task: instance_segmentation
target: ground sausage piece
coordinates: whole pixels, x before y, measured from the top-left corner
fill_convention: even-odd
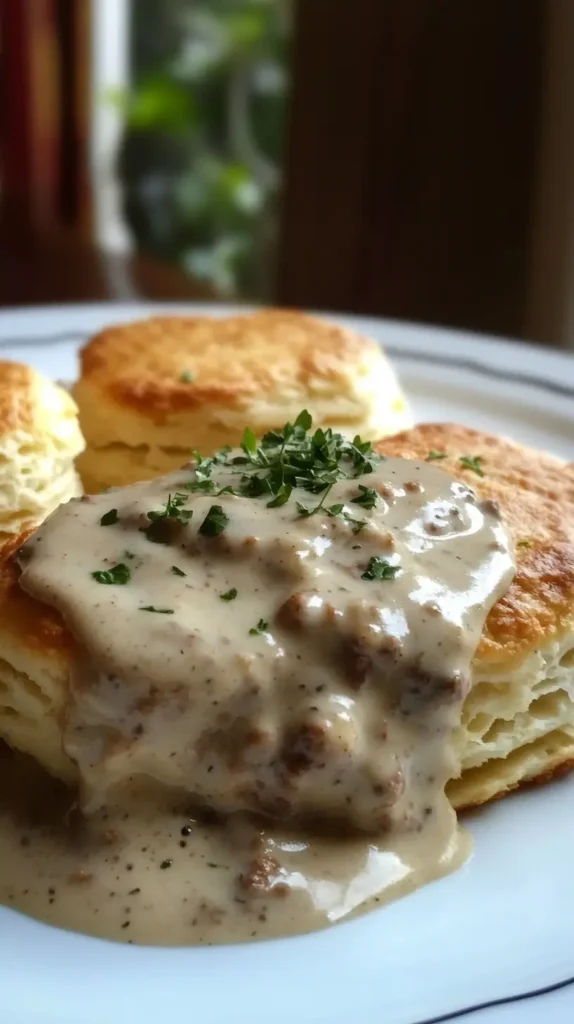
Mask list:
[[[254,858],[250,863],[246,872],[242,873],[238,879],[238,884],[241,891],[252,896],[267,896],[271,895],[284,896],[287,890],[287,886],[277,881],[281,876],[281,869],[277,860],[267,852]]]
[[[287,732],[281,754],[281,759],[289,773],[296,775],[300,774],[310,769],[319,761],[324,759],[326,747],[326,729],[317,723],[309,723],[294,727]]]

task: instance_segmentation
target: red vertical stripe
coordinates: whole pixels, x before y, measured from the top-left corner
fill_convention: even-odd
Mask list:
[[[44,219],[54,212],[58,183],[59,128],[57,67],[58,45],[52,0],[0,0],[0,41],[1,49],[0,72],[2,103],[0,137],[0,154],[2,177],[2,198],[9,213],[13,202],[33,219]]]

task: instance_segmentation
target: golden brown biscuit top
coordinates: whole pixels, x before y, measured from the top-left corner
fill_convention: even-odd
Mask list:
[[[144,321],[105,328],[85,346],[81,354],[82,380],[96,384],[120,402],[151,414],[187,409],[210,403],[234,405],[253,395],[264,395],[282,387],[306,387],[310,381],[335,381],[345,379],[380,357],[380,349],[375,342],[354,332],[300,313],[280,310],[266,310],[258,313],[220,319],[209,317],[154,317]]]
[[[37,374],[31,367],[15,362],[0,360],[0,434],[6,434],[23,429],[29,429],[36,417],[36,394]]]
[[[75,419],[77,412],[76,404],[69,393],[29,366],[15,362],[0,360],[0,437],[20,431],[34,433],[37,429],[48,434],[58,433],[57,425],[63,421]]]
[[[574,627],[574,463],[565,464],[550,456],[523,447],[508,440],[457,425],[425,424],[385,440],[376,447],[387,455],[424,459],[431,453],[447,456],[435,463],[473,488],[481,498],[492,498],[498,501],[516,546],[517,574],[507,593],[491,610],[477,654],[478,663],[511,663],[533,649],[550,642],[554,633],[560,634]],[[465,463],[468,457],[484,473],[482,477]]]

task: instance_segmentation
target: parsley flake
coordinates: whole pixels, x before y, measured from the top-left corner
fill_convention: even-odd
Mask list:
[[[234,587],[226,592],[219,595],[221,600],[227,601],[231,601],[236,598],[238,593],[237,589]]]
[[[180,382],[185,383],[189,383],[194,382],[195,376],[190,370],[186,370],[181,373],[179,378]]]
[[[131,572],[128,566],[123,563],[119,563],[108,570],[98,570],[91,573],[92,578],[98,583],[109,585],[124,585],[128,583],[131,576]]]
[[[484,477],[485,475],[481,465],[482,461],[482,457],[477,455],[478,456],[463,456],[458,459],[461,465],[474,472],[480,477]]]
[[[268,630],[268,624],[264,619],[260,619],[256,626],[251,628],[249,631],[249,635],[260,635],[264,633]]]
[[[184,525],[189,523],[193,515],[193,510],[183,508],[189,498],[188,494],[178,492],[168,495],[167,501],[161,510],[154,510],[147,513],[147,517],[151,525],[144,530],[147,539],[155,543],[169,543],[169,532],[165,530],[168,523],[177,523]]]
[[[187,575],[185,572],[178,567],[174,565],[171,568],[172,573],[177,576],[182,577],[186,577]]]
[[[325,508],[324,503],[333,486],[334,480],[330,480],[327,487],[324,491],[322,498],[316,506],[312,508],[307,507],[302,503],[297,500],[296,505],[300,515],[306,517],[313,515],[323,510],[330,516],[335,516],[340,515],[344,507],[344,504],[338,504]]]
[[[253,431],[249,428],[245,428],[240,446],[250,460],[257,454],[257,438]]]
[[[185,489],[193,493],[212,494],[216,489],[216,485],[214,481],[208,478],[209,479],[201,479],[189,482],[184,484]]]
[[[307,517],[313,514],[317,509],[311,509],[302,503],[297,500],[296,506],[300,516]]]
[[[430,450],[427,455],[426,460],[429,461],[443,460],[447,457],[447,453],[438,451]]]
[[[367,569],[362,573],[361,578],[367,580],[373,580],[378,579],[383,580],[394,579],[397,574],[400,570],[400,566],[392,564],[385,559],[379,556],[374,556],[370,558]]]
[[[118,511],[115,507],[103,515],[100,520],[100,525],[105,526],[112,525],[118,522]]]
[[[221,505],[212,505],[209,510],[205,518],[199,528],[199,533],[205,536],[212,537],[219,535],[224,531],[229,521],[229,517],[224,511]]]
[[[267,502],[267,507],[270,508],[279,507],[287,503],[291,495],[293,489],[291,485],[282,484],[277,492],[276,496],[274,498]]]
[[[151,511],[147,513],[147,518],[153,523],[165,518],[173,519],[181,523],[188,523],[193,514],[193,510],[184,510],[183,507],[188,501],[188,495],[178,492],[173,495],[169,494],[168,499],[164,507],[159,511]]]
[[[351,499],[351,503],[358,505],[368,510],[371,510],[376,507],[378,495],[376,491],[363,485],[359,485],[359,495]]]
[[[532,546],[531,541],[530,541],[526,539],[518,541],[517,546],[518,547],[529,548]]]
[[[140,606],[138,610],[154,613],[161,614],[174,614],[174,610],[169,608],[162,608],[151,605],[147,606]]]
[[[348,513],[344,513],[343,518],[351,524],[353,533],[356,534],[360,532],[367,524],[367,520],[357,520]]]
[[[312,417],[309,412],[305,409],[298,415],[295,421],[295,427],[301,429],[306,432],[311,428],[312,424]]]
[[[280,507],[289,501],[295,487],[322,498],[315,504],[298,503],[297,508],[300,515],[311,515],[321,511],[328,515],[344,514],[325,504],[327,497],[336,482],[370,474],[383,457],[374,452],[371,443],[356,436],[352,441],[329,428],[319,428],[312,432],[312,416],[304,409],[293,423],[288,423],[280,430],[269,431],[259,441],[251,428],[244,430],[239,452],[226,448],[208,458],[202,458],[199,452],[194,451],[194,478],[181,486],[187,491],[208,494],[232,493],[236,496],[251,498],[265,498],[268,507]],[[217,486],[216,471],[221,466],[237,477],[237,484],[227,486],[220,490]],[[365,500],[365,491],[360,490],[357,496]]]

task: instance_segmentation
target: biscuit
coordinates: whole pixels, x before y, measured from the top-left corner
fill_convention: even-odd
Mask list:
[[[79,427],[75,402],[65,390],[52,383],[30,367],[14,362],[0,361],[0,542],[38,524],[58,505],[81,493],[81,484],[74,468],[74,459],[85,446]]]
[[[13,748],[32,754],[52,774],[72,784],[76,779],[75,768],[64,754],[62,747],[62,725],[67,692],[67,682],[73,650],[73,642],[58,616],[49,608],[30,599],[18,585],[18,571],[11,555],[29,534],[24,534],[19,538],[5,542],[0,553],[0,734]]]
[[[473,685],[463,707],[462,721],[453,740],[461,771],[448,785],[448,794],[457,809],[484,803],[530,781],[542,781],[574,766],[574,466],[500,438],[458,426],[423,425],[383,441],[377,447],[388,455],[424,459],[433,453],[448,472],[473,488],[481,498],[497,499],[516,546],[517,573],[508,591],[490,612],[473,664]],[[18,586],[18,569],[11,555],[18,542],[13,542],[0,569],[0,734],[12,745],[33,755],[53,773],[73,782],[77,772],[61,747],[61,726],[66,706],[69,670],[73,653],[73,641],[58,615],[26,595]]]
[[[470,485],[480,497],[497,499],[516,546],[517,573],[506,595],[495,605],[489,616],[473,663],[473,685],[463,708],[462,722],[455,741],[461,764],[461,776],[450,783],[448,792],[456,807],[477,805],[499,796],[523,783],[549,777],[574,765],[574,466],[504,439],[459,426],[424,424],[385,441],[377,447],[388,455],[411,458],[428,458],[430,453],[447,456],[436,463],[455,477]],[[480,476],[469,466],[474,464],[485,476]]]
[[[411,418],[394,371],[377,342],[343,328],[294,311],[268,310],[257,313],[220,319],[209,317],[155,317],[145,321],[108,327],[91,340],[81,352],[81,376],[73,391],[80,410],[80,421],[88,447],[77,463],[87,492],[130,483],[172,471],[187,461],[193,448],[207,455],[226,444],[237,445],[247,424],[259,435],[294,420],[303,407],[309,410],[316,424],[375,439],[411,425]]]

